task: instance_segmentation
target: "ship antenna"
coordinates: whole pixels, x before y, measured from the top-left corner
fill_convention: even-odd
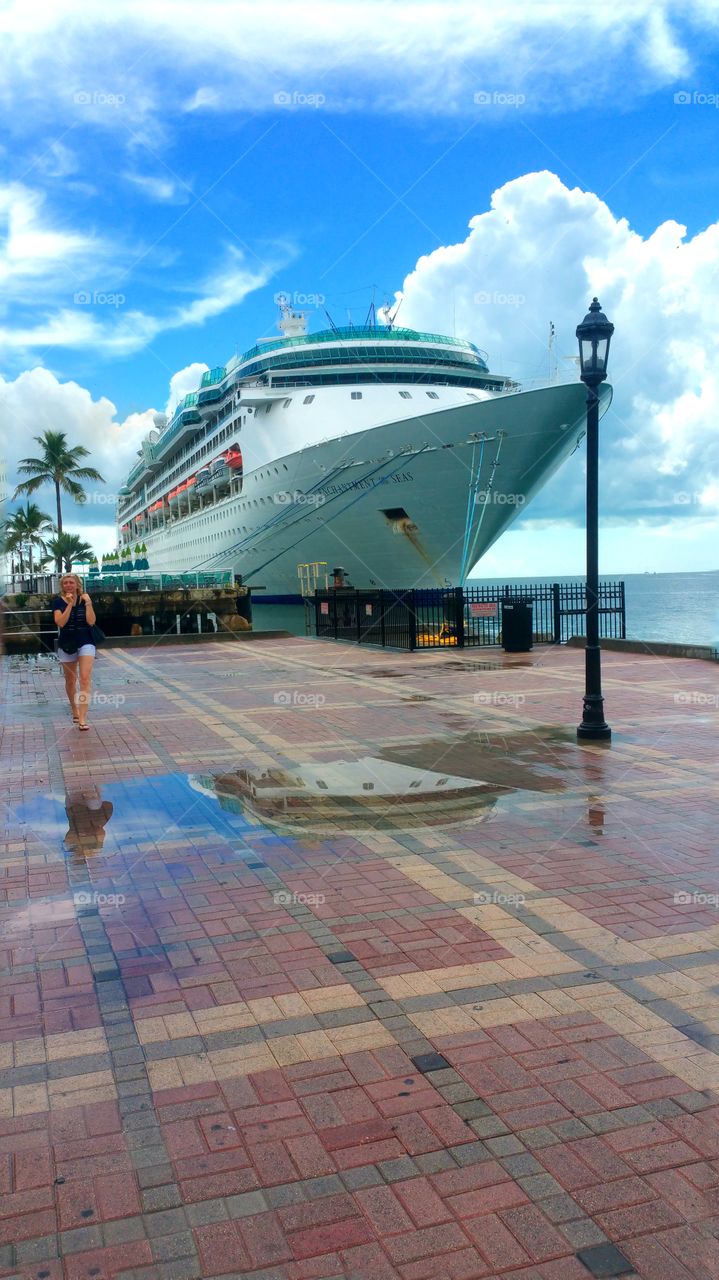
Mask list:
[[[365,327],[376,328],[377,326],[377,319],[375,303],[375,299],[377,286],[373,284],[372,289],[372,296],[365,322]]]
[[[325,307],[325,314],[327,318],[330,327],[332,331],[336,333],[338,332],[338,328],[330,314],[328,310]]]
[[[395,321],[403,300],[401,296],[394,311],[392,314],[388,314],[388,327],[389,329],[393,328]]]

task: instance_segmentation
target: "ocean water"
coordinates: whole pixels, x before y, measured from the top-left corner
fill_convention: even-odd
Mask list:
[[[623,580],[625,584],[627,638],[633,639],[719,646],[719,570],[710,572],[607,575],[606,580]],[[304,605],[263,605],[258,595],[253,601],[253,626],[255,630],[284,629],[296,635],[306,635]],[[578,581],[576,576],[551,576],[510,579],[469,579],[472,584],[534,584],[557,581]]]

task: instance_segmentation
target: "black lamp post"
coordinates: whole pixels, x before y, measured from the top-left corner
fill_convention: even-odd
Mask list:
[[[598,508],[599,385],[606,379],[609,349],[614,327],[607,319],[595,297],[585,318],[577,327],[576,334],[579,342],[581,379],[587,387],[587,462],[586,491],[586,622],[585,687],[582,722],[576,731],[579,739],[610,740],[611,730],[604,718],[604,706],[601,685],[601,658],[599,640]]]

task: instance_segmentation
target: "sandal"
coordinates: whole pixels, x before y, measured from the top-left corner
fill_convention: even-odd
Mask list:
[[[78,726],[80,731],[89,731],[90,727],[88,724],[78,723]]]

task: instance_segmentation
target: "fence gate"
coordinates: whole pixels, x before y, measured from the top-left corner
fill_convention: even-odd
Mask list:
[[[532,603],[533,643],[560,643],[585,632],[586,586],[584,582],[498,585],[471,585],[462,588],[390,590],[342,588],[317,590],[314,599],[314,627],[316,636],[407,650],[500,645],[502,641],[502,606],[504,602]],[[601,582],[599,588],[600,637],[626,638],[624,582]]]

